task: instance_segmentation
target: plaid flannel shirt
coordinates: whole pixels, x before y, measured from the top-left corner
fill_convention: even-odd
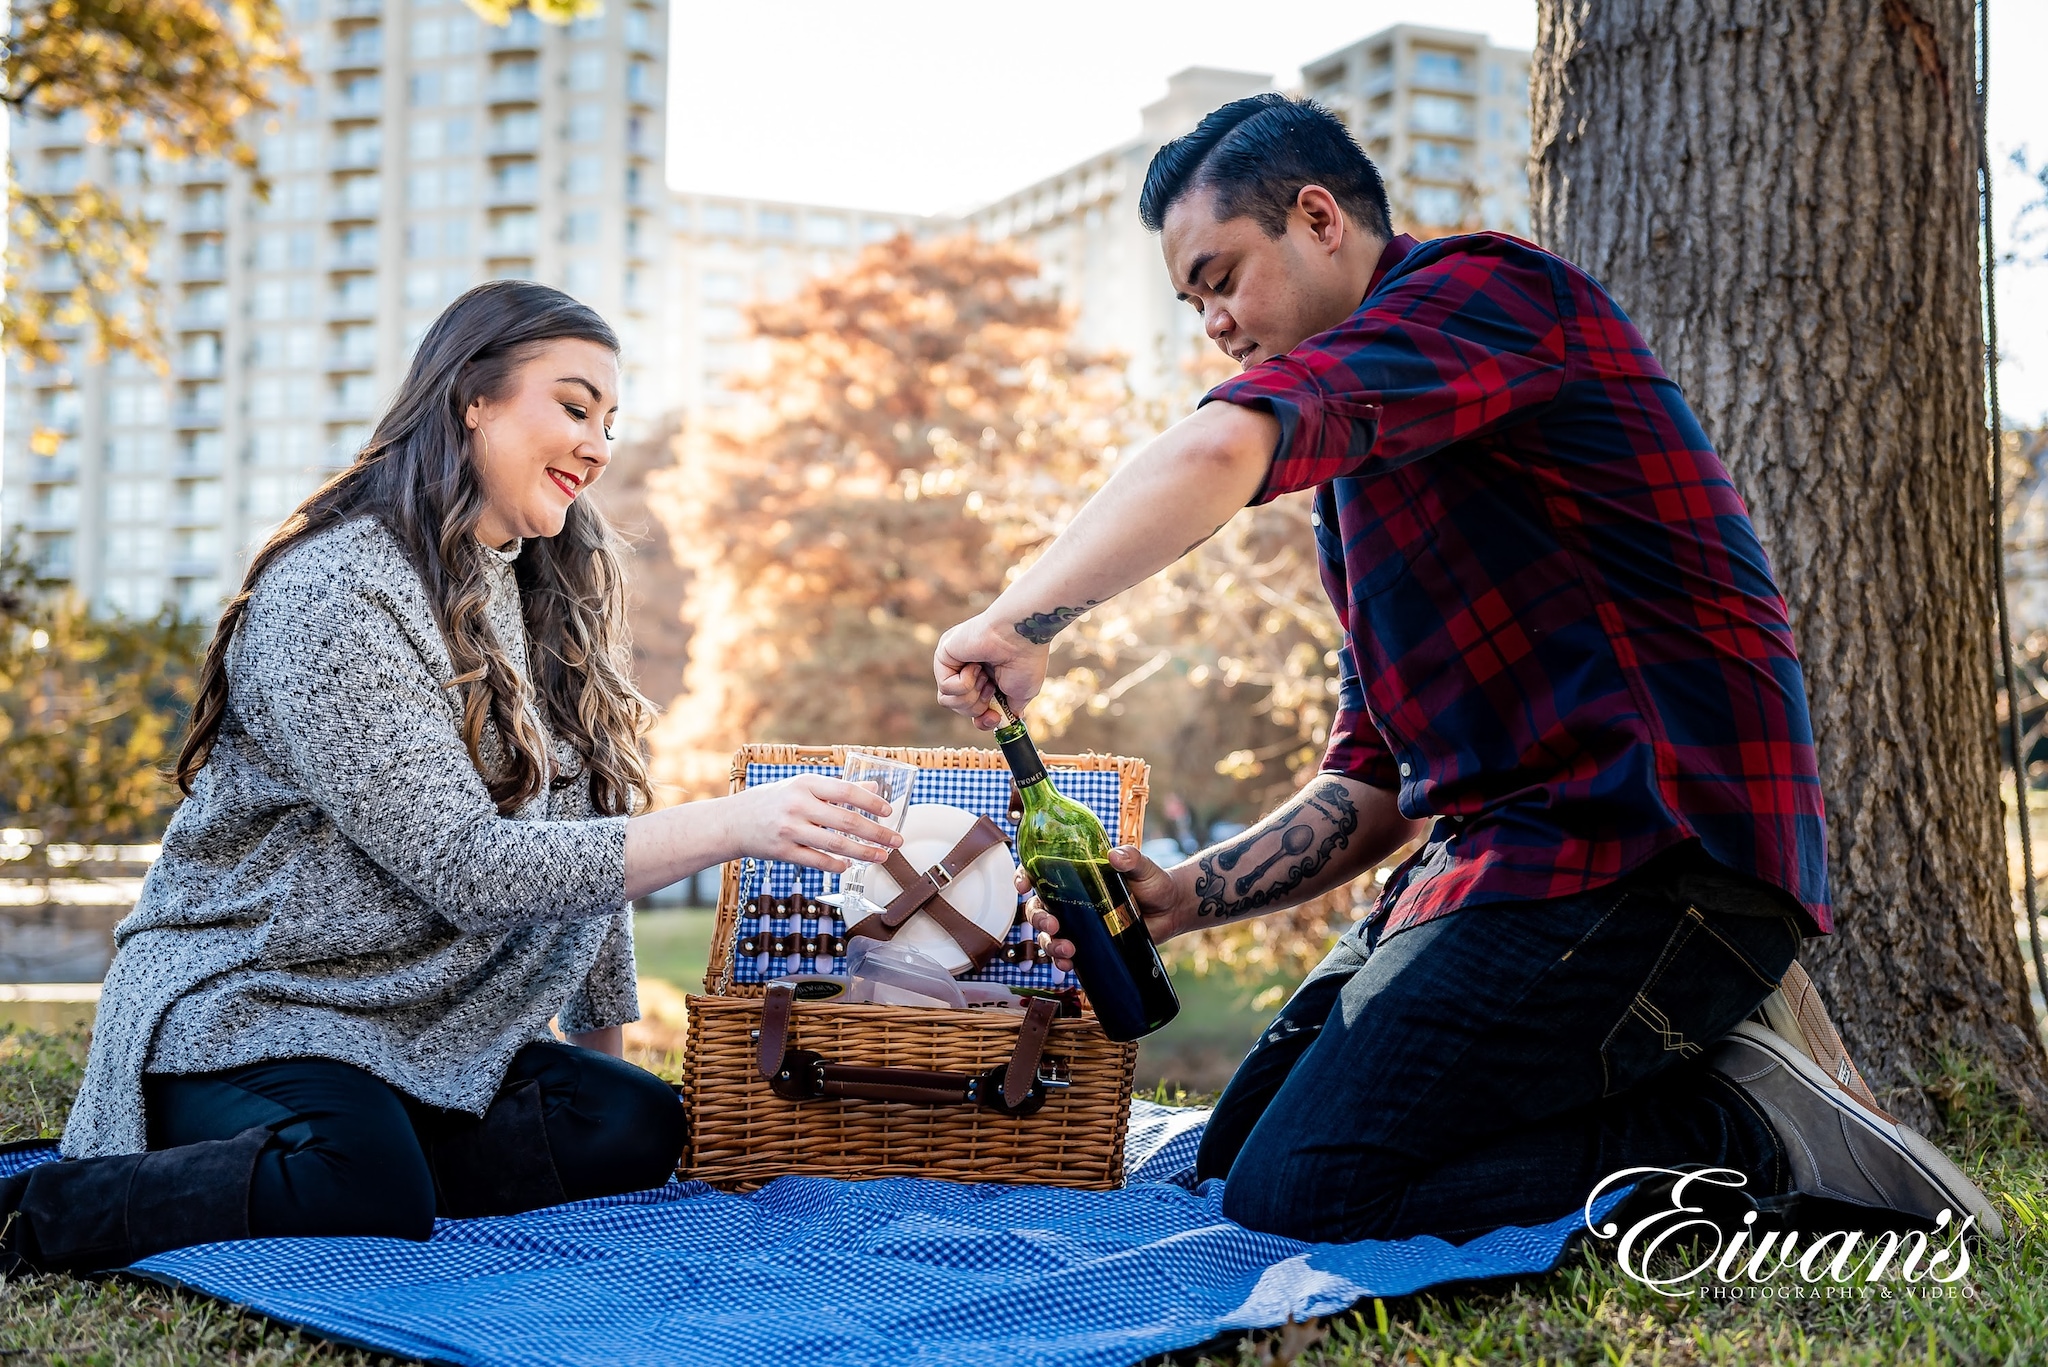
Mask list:
[[[1324,582],[1343,629],[1340,706],[1322,769],[1396,791],[1405,816],[1440,818],[1427,845],[1391,880],[1379,910],[1389,934],[1470,904],[1559,898],[1598,889],[1690,837],[1721,863],[1783,889],[1806,909],[1810,934],[1830,931],[1822,802],[1804,685],[1783,602],[1742,500],[1689,407],[1620,308],[1595,281],[1560,258],[1501,234],[1390,243],[1360,306],[1343,324],[1214,388],[1206,398],[1268,409],[1282,430],[1260,502],[1313,486]]]

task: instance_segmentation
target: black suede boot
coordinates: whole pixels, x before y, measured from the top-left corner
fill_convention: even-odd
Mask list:
[[[24,1269],[25,1261],[17,1251],[18,1231],[22,1224],[18,1211],[21,1198],[26,1189],[29,1172],[25,1170],[0,1179],[0,1277],[11,1276]]]
[[[249,1238],[248,1198],[256,1160],[271,1138],[271,1128],[259,1125],[225,1140],[202,1142],[159,1151],[42,1164],[0,1185],[0,1202],[13,1194],[16,1206],[3,1247],[33,1270],[78,1274],[120,1268],[158,1252],[197,1244]]]
[[[434,1137],[429,1150],[440,1214],[450,1218],[470,1218],[516,1214],[562,1203],[567,1199],[555,1166],[544,1122],[541,1087],[530,1078],[512,1084],[499,1093],[481,1119],[450,1119]]]

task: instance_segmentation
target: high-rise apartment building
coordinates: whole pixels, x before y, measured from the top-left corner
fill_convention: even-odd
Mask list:
[[[271,193],[258,199],[247,175],[217,162],[160,162],[139,148],[90,145],[79,120],[15,119],[11,130],[17,167],[51,189],[104,177],[159,226],[154,268],[162,290],[172,373],[162,377],[132,358],[28,370],[9,360],[0,526],[25,529],[38,564],[102,609],[146,616],[168,601],[191,615],[210,616],[256,546],[300,499],[357,450],[429,322],[463,289],[488,278],[535,278],[587,300],[616,325],[625,344],[624,414],[650,423],[668,405],[650,349],[668,245],[663,174],[666,0],[627,0],[562,28],[518,10],[506,27],[490,26],[457,0],[285,0],[312,81],[280,93],[280,109],[249,130]]]
[[[732,399],[726,378],[753,367],[760,360],[761,346],[749,338],[744,309],[750,304],[789,297],[807,278],[847,268],[865,246],[905,233],[916,237],[942,229],[942,221],[916,215],[677,192],[670,197],[670,270],[655,358],[668,378],[663,398],[682,411],[721,407]]]
[[[1304,65],[1302,90],[1344,119],[1387,178],[1395,228],[1424,237],[1481,228],[1527,233],[1528,51],[1493,47],[1484,35],[1399,25]],[[1147,167],[1159,145],[1194,128],[1204,114],[1230,100],[1273,88],[1268,75],[1193,67],[1170,78],[1167,96],[1144,109],[1139,137],[977,210],[968,221],[986,239],[1021,239],[1041,258],[1044,282],[1077,310],[1077,336],[1086,347],[1116,351],[1130,358],[1130,378],[1139,394],[1156,395],[1186,385],[1188,359],[1207,346],[1197,314],[1177,300],[1161,263],[1157,239],[1138,223],[1137,205]]]
[[[1133,388],[1149,397],[1177,383],[1183,364],[1206,343],[1198,315],[1177,299],[1163,272],[1157,240],[1139,221],[1138,202],[1149,161],[1162,144],[1193,129],[1203,115],[1225,102],[1274,88],[1270,74],[1192,67],[1169,78],[1167,95],[1141,110],[1141,132],[1135,138],[972,212],[967,222],[987,240],[1017,239],[1039,257],[1042,283],[1076,310],[1075,337],[1084,349],[1125,355]]]
[[[1402,25],[1381,31],[1302,67],[1304,93],[1342,116],[1386,177],[1397,228],[1425,237],[1483,228],[1528,234],[1529,51],[1492,46],[1484,34]]]

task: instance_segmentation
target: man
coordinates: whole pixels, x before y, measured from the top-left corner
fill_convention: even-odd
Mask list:
[[[1767,1210],[1821,1201],[1873,1208],[1885,1221],[1998,1220],[1975,1188],[1928,1143],[1882,1115],[1818,1015],[1805,1045],[1750,1018],[1788,971],[1802,937],[1830,931],[1822,809],[1803,683],[1781,599],[1742,502],[1683,398],[1599,284],[1560,259],[1515,239],[1486,233],[1421,243],[1393,234],[1380,176],[1340,123],[1315,105],[1269,93],[1223,106],[1154,157],[1140,203],[1176,289],[1243,371],[1119,470],[1054,545],[985,612],[945,633],[934,659],[942,703],[991,728],[993,686],[1019,704],[1043,686],[1048,644],[1065,624],[1192,550],[1244,506],[1312,487],[1325,584],[1344,630],[1340,709],[1319,774],[1260,824],[1166,872],[1129,849],[1116,855],[1157,939],[1284,907],[1344,885],[1414,838],[1425,841],[1266,1030],[1221,1097],[1199,1154],[1202,1177],[1227,1177],[1225,1211],[1248,1226],[1313,1241],[1471,1234],[1565,1215],[1607,1174],[1635,1166],[1735,1168]]]

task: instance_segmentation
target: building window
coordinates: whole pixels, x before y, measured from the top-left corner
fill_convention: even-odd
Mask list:
[[[1465,163],[1464,150],[1460,144],[1425,140],[1419,140],[1414,144],[1411,159],[1411,174],[1432,178],[1458,178],[1463,171]]]
[[[787,210],[773,209],[762,209],[757,216],[757,227],[760,235],[765,238],[784,240],[791,238],[794,234],[794,224],[792,215]]]
[[[744,229],[743,212],[738,204],[711,203],[703,206],[702,214],[704,231],[708,234],[734,236],[740,235]]]
[[[1416,95],[1411,101],[1411,123],[1416,132],[1469,135],[1472,130],[1472,118],[1469,102],[1458,98],[1433,95]]]
[[[814,215],[807,215],[804,229],[806,241],[813,245],[824,246],[845,246],[849,239],[848,225],[845,219],[836,215]]]
[[[410,129],[408,141],[410,155],[417,159],[431,159],[443,156],[444,142],[444,125],[440,120],[431,118],[414,121]]]
[[[567,125],[567,138],[573,142],[595,142],[601,140],[603,133],[604,107],[597,104],[580,104],[571,109]]]
[[[440,17],[430,17],[416,20],[412,27],[412,56],[417,59],[429,59],[441,57],[445,51],[446,25]]]
[[[410,79],[409,88],[410,103],[416,107],[431,107],[441,104],[443,96],[443,77],[440,71],[424,71],[413,74]]]
[[[1467,63],[1462,55],[1441,51],[1419,50],[1415,53],[1413,66],[1414,78],[1417,83],[1454,88],[1462,88],[1468,85]]]
[[[1454,227],[1463,220],[1463,196],[1459,190],[1442,187],[1419,187],[1411,195],[1414,214],[1419,224],[1432,227]]]
[[[739,273],[730,271],[706,271],[701,278],[701,296],[706,302],[721,303],[739,302],[745,298],[745,280]]]
[[[571,58],[568,69],[568,84],[571,89],[579,91],[598,91],[604,89],[605,67],[605,54],[600,50],[577,51]]]
[[[565,188],[568,193],[575,195],[600,193],[602,186],[603,163],[599,158],[591,156],[578,156],[569,161],[565,177]]]
[[[595,210],[578,210],[565,215],[563,241],[573,245],[588,245],[597,242],[601,231],[600,214]]]
[[[563,285],[566,292],[586,300],[597,292],[600,275],[600,266],[598,262],[586,259],[569,262],[564,268]]]

